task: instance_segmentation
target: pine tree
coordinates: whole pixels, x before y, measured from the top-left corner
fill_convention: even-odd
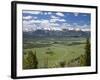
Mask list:
[[[26,59],[27,59],[28,65],[27,67],[30,69],[34,69],[38,68],[38,63],[36,55],[36,51],[35,54],[31,51],[29,51]]]
[[[66,63],[66,61],[62,61],[58,64],[60,64],[60,67],[65,67]]]
[[[91,54],[90,47],[90,43],[89,38],[87,38],[86,43],[85,49],[86,57],[86,66],[90,66],[91,64]]]
[[[47,68],[48,68],[48,55],[46,55],[44,61],[44,67]]]
[[[34,64],[35,64],[34,68],[38,68],[38,60],[36,55],[36,51],[35,50],[34,57]]]

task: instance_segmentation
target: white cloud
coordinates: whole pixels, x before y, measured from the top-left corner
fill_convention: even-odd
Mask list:
[[[41,23],[49,23],[49,20],[41,20]]]
[[[62,22],[66,22],[66,20],[64,19],[50,19],[50,22],[54,22],[58,21]]]
[[[29,21],[23,20],[23,24],[28,24],[26,25],[30,24]]]
[[[42,14],[47,15],[51,15],[53,13],[51,12],[41,12]]]
[[[84,14],[83,16],[89,16],[85,14]]]
[[[61,17],[65,15],[64,14],[59,12],[57,13],[56,14],[56,15],[61,16]]]
[[[62,26],[63,28],[72,27],[72,25],[68,23],[63,23]]]
[[[82,31],[92,31],[89,29],[82,29]]]
[[[55,30],[57,30],[61,31],[62,29],[59,27],[55,27]]]
[[[32,31],[36,30],[37,26],[35,24],[29,25],[31,24],[23,24],[23,31],[27,31],[26,32],[28,31]]]
[[[23,31],[29,31],[39,29],[45,28],[49,28],[50,26],[49,20],[30,20],[28,21],[23,21]]]
[[[60,18],[58,17],[51,15],[51,18],[56,19]]]
[[[65,22],[67,20],[63,19],[59,19],[58,21]]]
[[[40,24],[40,25],[42,28],[46,28],[50,27],[50,23],[49,20],[42,20]]]
[[[43,14],[47,15],[49,13],[46,12]]]
[[[60,19],[50,19],[50,22],[55,22],[59,20]]]
[[[77,23],[70,24],[68,23],[67,22],[65,19],[60,19],[56,18],[58,19],[54,19],[46,20],[44,19],[40,20],[36,19],[38,20],[34,19],[30,20],[23,20],[23,31],[33,31],[37,29],[41,29],[52,30],[60,30],[64,29],[75,30],[80,30],[80,29],[84,31],[90,31],[90,25],[85,24],[83,25],[82,26]],[[63,24],[56,23],[56,21],[61,21],[62,23]]]
[[[90,25],[86,24],[82,25],[78,25],[77,23],[74,23],[74,29],[78,31],[79,30],[86,31],[90,31]]]
[[[29,21],[24,20],[23,23],[23,30],[25,31],[29,31],[39,29],[53,30],[67,29],[71,30],[76,29],[77,30],[78,29],[82,29],[83,31],[87,30],[88,32],[90,29],[90,25],[85,24],[83,25],[82,26],[77,24],[78,23],[70,24],[66,22],[63,22],[66,20],[62,19],[51,19],[50,21],[48,20],[43,20],[45,19],[41,20],[36,20],[32,19],[34,20],[27,20]],[[64,23],[60,24],[55,22],[57,21],[61,21]],[[52,21],[51,22],[51,20],[52,20]]]
[[[23,11],[23,13],[35,14],[39,14],[43,12],[37,11]]]
[[[28,20],[32,18],[32,16],[23,16],[23,19]]]
[[[52,12],[48,12],[49,15],[53,13]]]
[[[57,30],[60,30],[60,28],[56,28],[60,26],[58,23],[52,23],[48,21],[50,20],[30,20],[28,21],[23,21],[23,31],[32,31],[33,29],[33,31],[37,29],[42,29],[51,30],[55,30],[53,29]]]
[[[59,24],[57,23],[50,23],[51,28],[52,27],[59,26]]]
[[[84,28],[90,28],[90,25],[84,24],[84,25],[80,27]]]
[[[48,23],[50,21],[48,20],[36,20],[32,19],[34,20],[24,21],[23,20],[23,24],[28,24],[39,23]]]
[[[84,24],[85,25],[80,25],[77,23],[73,23],[72,25],[77,28],[90,28],[90,25]]]
[[[39,17],[35,17],[34,15],[33,19],[37,19]]]
[[[80,14],[76,12],[75,11],[74,16],[78,16]]]
[[[41,23],[41,20],[30,20],[29,23]]]

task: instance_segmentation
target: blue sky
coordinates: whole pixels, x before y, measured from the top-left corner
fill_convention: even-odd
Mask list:
[[[60,30],[65,28],[68,29],[78,28],[81,29],[90,29],[91,15],[92,14],[86,13],[70,12],[61,12],[45,11],[28,11],[24,10],[22,11],[23,25],[23,30],[30,30],[43,29],[47,29]]]

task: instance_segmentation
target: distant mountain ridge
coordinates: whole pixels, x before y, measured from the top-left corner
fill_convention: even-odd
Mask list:
[[[25,31],[23,32],[23,36],[24,38],[31,37],[31,38],[34,37],[90,37],[90,31],[74,30],[70,30],[66,29],[60,30],[47,30],[37,29],[39,30],[31,31]]]
[[[84,29],[78,28],[74,28],[70,27],[64,28],[59,28],[51,27],[53,28],[50,27],[48,28],[36,28],[38,29],[30,28],[23,28],[23,32],[26,32],[39,30],[43,30],[56,31],[62,31],[64,30],[71,31],[69,30],[73,31],[71,30],[78,31],[90,31],[90,29],[88,28],[82,28]]]

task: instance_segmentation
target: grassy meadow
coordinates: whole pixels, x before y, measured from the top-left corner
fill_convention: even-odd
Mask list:
[[[83,66],[85,66],[85,55],[84,57],[85,53],[86,39],[87,38],[80,38],[82,37],[76,38],[72,37],[68,38],[63,37],[61,38],[36,38],[24,39],[23,50],[23,69],[34,69],[34,66],[33,68],[27,67],[27,64],[29,64],[28,61],[28,55],[29,53],[27,52],[32,51],[33,55],[35,52],[35,56],[36,58],[38,63],[36,64],[37,66],[37,68],[53,68],[68,67]],[[30,61],[30,65],[32,62],[33,61]],[[31,59],[30,57],[29,59]]]

